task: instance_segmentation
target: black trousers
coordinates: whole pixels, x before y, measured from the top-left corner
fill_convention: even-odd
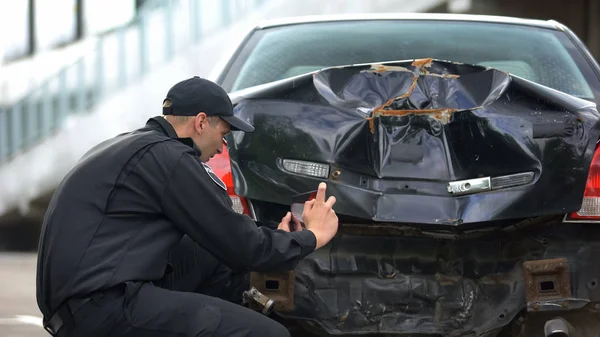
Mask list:
[[[231,270],[185,235],[180,244],[173,248],[169,258],[172,269],[160,282],[132,282],[92,299],[75,312],[73,316],[75,327],[66,337],[88,336],[93,337],[164,337],[171,336],[176,337],[223,336],[268,337],[274,336],[290,337],[289,332],[279,323],[261,314],[235,303],[241,301],[241,292],[247,288],[244,284],[245,275],[233,275]]]

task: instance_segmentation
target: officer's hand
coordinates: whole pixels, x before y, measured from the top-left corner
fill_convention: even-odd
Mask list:
[[[316,198],[305,203],[304,209],[302,217],[304,221],[306,228],[314,233],[317,239],[316,249],[320,248],[327,244],[335,235],[337,233],[338,225],[338,218],[335,212],[332,208],[336,201],[335,197],[331,196],[325,202],[326,190],[326,184],[320,182]]]
[[[285,231],[288,232],[302,231],[303,229],[299,219],[295,218],[291,212],[288,212],[286,215],[279,224],[277,229],[280,229]]]

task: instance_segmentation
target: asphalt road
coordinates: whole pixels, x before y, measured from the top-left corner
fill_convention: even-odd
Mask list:
[[[0,336],[5,337],[46,337],[51,336],[42,328],[41,321],[41,315],[37,307],[35,297],[35,272],[37,255],[34,253],[0,252]]]

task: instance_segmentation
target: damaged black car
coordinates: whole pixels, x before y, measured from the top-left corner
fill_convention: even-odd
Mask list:
[[[556,22],[494,17],[416,14],[407,15],[373,15],[290,19],[256,27],[245,37],[219,73],[217,81],[230,93],[237,115],[251,122],[257,130],[250,134],[234,133],[228,137],[226,151],[208,162],[225,181],[236,211],[249,215],[261,226],[275,227],[290,208],[300,217],[303,203],[320,181],[328,182],[328,192],[337,197],[335,208],[340,220],[339,234],[325,247],[306,257],[293,272],[251,273],[251,286],[268,299],[272,317],[319,336],[371,335],[478,336],[598,336],[600,326],[600,242],[600,116],[597,105],[600,99],[600,67],[577,37],[569,29]],[[260,303],[249,304],[262,311]]]

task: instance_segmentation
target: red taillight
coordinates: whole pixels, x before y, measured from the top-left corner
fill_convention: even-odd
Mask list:
[[[600,220],[600,148],[597,147],[592,160],[584,193],[584,196],[581,209],[580,210],[569,215],[569,219],[576,220]]]
[[[595,197],[600,197],[600,148],[597,148],[594,154],[591,165],[589,173],[585,191],[584,196]]]
[[[248,203],[245,198],[243,198],[235,194],[233,180],[232,172],[228,172],[222,179],[226,184],[228,193],[233,203],[233,208],[236,212],[248,215],[253,218],[253,216],[250,210]]]
[[[253,213],[247,200],[235,194],[234,184],[229,155],[226,143],[224,143],[223,150],[221,154],[216,155],[207,162],[207,165],[209,165],[215,173],[225,184],[227,188],[227,191],[233,203],[233,208],[236,212],[247,215],[254,219]]]

